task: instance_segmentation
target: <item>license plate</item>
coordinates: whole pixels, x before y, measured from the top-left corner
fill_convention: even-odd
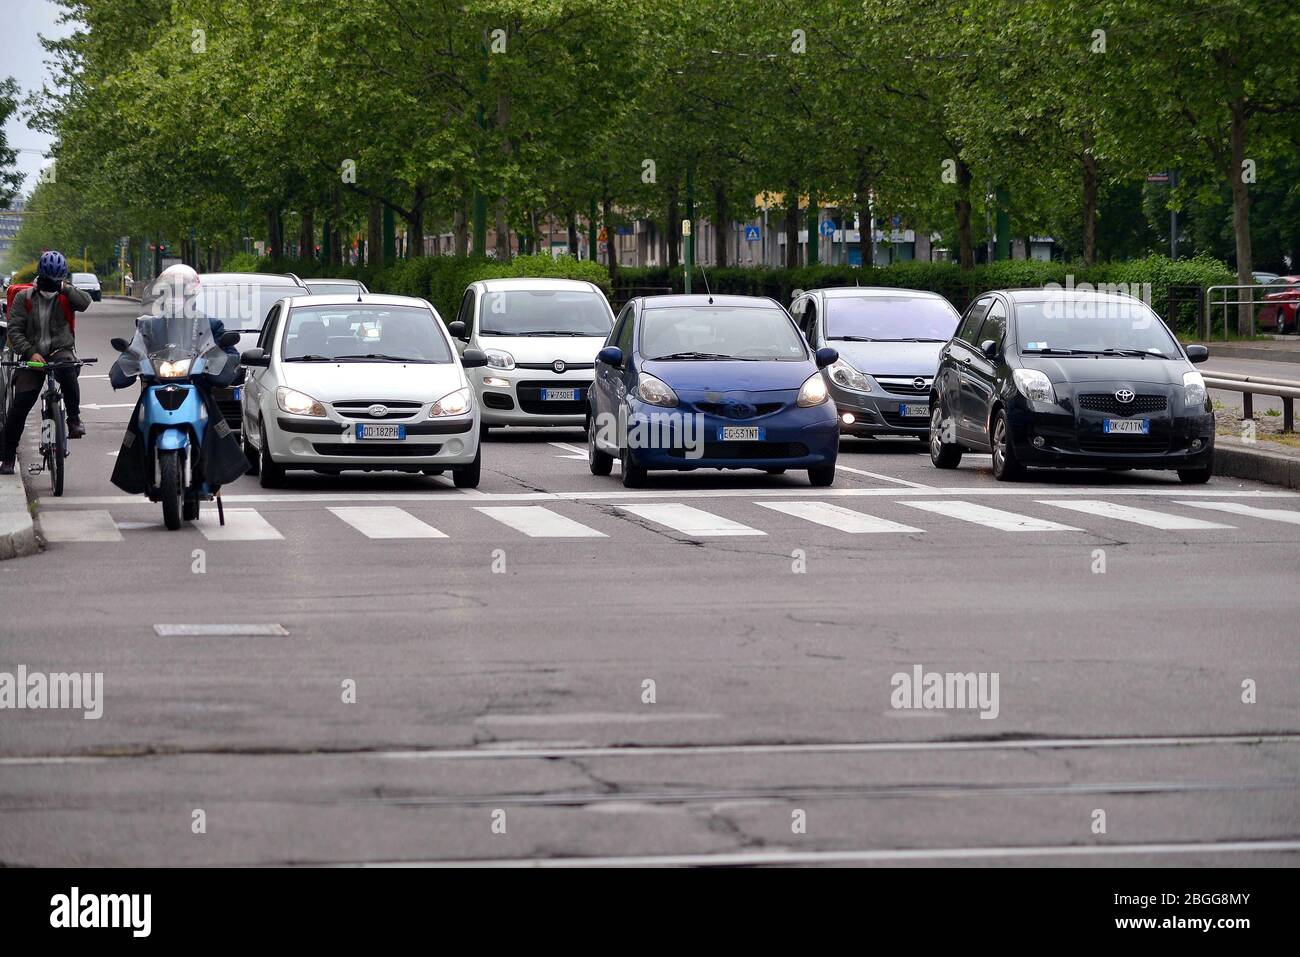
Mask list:
[[[759,427],[718,427],[717,432],[717,440],[722,441],[764,441],[764,429]]]
[[[242,398],[242,387],[235,387],[232,391],[232,396],[233,400],[237,401]]]
[[[929,404],[924,405],[910,404],[900,404],[899,409],[899,414],[904,417],[919,417],[928,418],[930,414]]]
[[[567,389],[541,389],[541,395],[542,401],[576,401],[580,399],[580,390],[575,388]]]
[[[1123,420],[1105,419],[1102,427],[1105,434],[1145,435],[1149,434],[1150,423],[1149,419],[1127,419]]]
[[[355,428],[357,440],[404,440],[406,436],[406,430],[404,425],[395,425],[357,424]]]

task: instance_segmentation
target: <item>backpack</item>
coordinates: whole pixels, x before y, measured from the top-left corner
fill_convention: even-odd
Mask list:
[[[14,301],[19,292],[27,290],[34,290],[34,283],[15,283],[8,288],[6,295],[6,314],[11,314]],[[63,310],[70,329],[75,337],[75,312],[66,296],[61,294],[58,298]],[[32,293],[28,298],[28,309],[32,308],[30,300]]]

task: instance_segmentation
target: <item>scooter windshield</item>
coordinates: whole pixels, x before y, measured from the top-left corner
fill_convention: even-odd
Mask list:
[[[183,316],[142,316],[136,320],[136,330],[127,350],[118,357],[117,366],[127,376],[138,375],[163,379],[182,379],[201,374],[218,377],[233,359],[217,345],[213,338],[209,320],[202,315]]]

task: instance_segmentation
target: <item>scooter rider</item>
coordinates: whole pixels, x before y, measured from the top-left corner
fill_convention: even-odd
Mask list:
[[[65,256],[51,249],[41,255],[35,285],[15,295],[9,316],[8,341],[15,355],[26,360],[39,362],[75,359],[75,332],[73,314],[88,309],[92,301],[90,295],[68,282],[69,270]],[[20,369],[14,379],[14,396],[0,438],[0,474],[14,474],[16,454],[27,417],[37,401],[45,377],[36,370]],[[80,416],[79,368],[57,369],[54,374],[62,391],[68,418],[68,439],[78,439],[86,434]]]

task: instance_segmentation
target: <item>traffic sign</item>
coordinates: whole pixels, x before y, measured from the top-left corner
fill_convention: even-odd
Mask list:
[[[834,223],[830,220],[823,221],[818,230],[823,237],[829,238],[833,236],[835,232],[835,228]]]
[[[1167,184],[1170,179],[1170,175],[1166,172],[1150,174],[1146,175],[1146,181],[1150,183],[1163,184]]]
[[[761,240],[761,232],[759,226],[750,225],[745,226],[745,240],[748,242],[755,242]]]

